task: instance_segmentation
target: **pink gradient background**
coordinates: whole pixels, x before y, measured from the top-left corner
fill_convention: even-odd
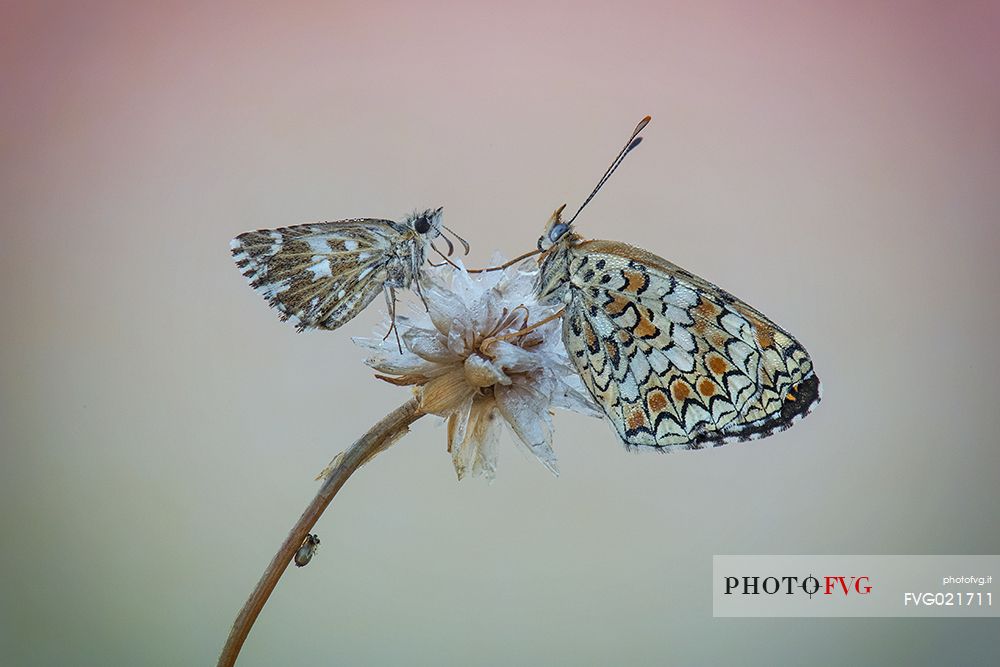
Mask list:
[[[726,553],[1000,553],[1000,345],[1000,60],[998,3],[441,3],[156,3],[5,3],[0,24],[0,211],[5,229],[0,254],[2,464],[0,468],[0,662],[13,665],[212,664],[243,599],[315,488],[312,478],[337,452],[407,394],[372,379],[348,337],[369,332],[382,317],[375,306],[337,333],[295,335],[246,287],[228,256],[228,238],[247,229],[363,215],[397,217],[417,207],[445,205],[446,222],[474,242],[472,263],[530,248],[553,207],[580,202],[637,119],[653,114],[644,142],[577,223],[583,234],[637,243],[727,287],[797,334],[812,353],[827,393],[819,412],[790,431],[753,445],[671,456],[625,455],[607,427],[577,415],[557,415],[558,481],[504,442],[497,483],[455,482],[441,429],[428,420],[352,480],[316,529],[324,544],[310,568],[287,573],[247,643],[241,665],[375,664],[984,664],[1000,660],[995,621],[716,620],[711,617],[711,555]]]

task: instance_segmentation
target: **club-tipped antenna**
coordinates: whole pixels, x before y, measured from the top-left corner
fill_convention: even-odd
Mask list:
[[[460,242],[463,247],[464,251],[464,255],[468,255],[471,249],[469,243],[462,237],[449,228],[445,225],[441,225],[445,230],[454,236]]]
[[[447,256],[450,257],[454,254],[454,245],[448,236],[444,234],[441,234],[441,238],[443,238],[446,243],[448,248],[447,252]]]
[[[613,161],[590,194],[572,217],[566,224],[572,224],[581,211],[585,208],[618,167],[629,153],[641,143],[642,137],[638,136],[641,132],[651,120],[651,116],[647,115],[637,124],[629,139]]]

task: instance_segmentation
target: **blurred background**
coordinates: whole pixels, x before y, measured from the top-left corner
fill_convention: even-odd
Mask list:
[[[0,410],[0,662],[6,665],[212,665],[244,599],[316,488],[315,474],[375,421],[408,397],[408,390],[375,381],[349,337],[370,334],[383,318],[378,302],[340,331],[298,334],[248,288],[229,257],[228,239],[245,230],[357,216],[400,218],[412,209],[444,205],[446,222],[473,242],[471,265],[530,249],[555,206],[581,202],[639,117],[653,115],[645,140],[577,223],[583,235],[636,243],[728,288],[793,332],[810,350],[826,391],[821,407],[797,427],[758,443],[664,456],[625,453],[608,426],[574,413],[556,415],[558,480],[503,439],[497,482],[456,481],[439,419],[430,418],[350,480],[316,528],[323,546],[308,569],[287,571],[245,645],[241,665],[776,664],[987,664],[1000,660],[996,620],[712,619],[712,554],[987,554],[1000,552],[1000,345],[1000,187],[1000,7],[997,3],[867,2],[513,3],[4,3],[0,25],[0,215],[0,316],[2,375]]]

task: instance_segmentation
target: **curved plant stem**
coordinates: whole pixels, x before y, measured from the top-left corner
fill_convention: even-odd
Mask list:
[[[333,498],[346,481],[361,465],[386,448],[407,432],[409,425],[425,414],[420,410],[418,398],[413,398],[389,414],[376,424],[345,452],[336,458],[318,492],[291,530],[237,616],[218,662],[218,667],[229,667],[235,664],[241,648],[251,628],[282,574],[305,538]]]

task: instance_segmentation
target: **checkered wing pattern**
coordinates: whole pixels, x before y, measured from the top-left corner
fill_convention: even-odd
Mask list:
[[[820,385],[807,352],[796,340],[756,310],[716,286],[649,252],[620,243],[608,241],[585,241],[570,246],[568,255],[569,289],[567,308],[563,318],[563,336],[566,347],[588,390],[603,409],[627,447],[646,446],[663,450],[700,448],[762,437],[787,427],[808,413],[820,398]]]
[[[376,219],[354,219],[335,222],[310,223],[271,230],[259,230],[240,234],[230,243],[234,260],[252,287],[280,312],[281,320],[291,320],[300,331],[309,328],[336,329],[359,313],[383,288],[406,264],[395,260],[399,244],[405,243],[405,228],[393,221]]]

